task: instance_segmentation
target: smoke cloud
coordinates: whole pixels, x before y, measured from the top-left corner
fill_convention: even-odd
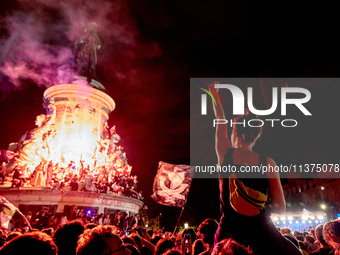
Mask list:
[[[47,87],[67,81],[68,77],[73,75],[72,65],[73,61],[73,47],[75,41],[84,34],[84,30],[90,22],[96,22],[98,26],[98,33],[101,39],[103,47],[98,50],[98,63],[106,64],[105,71],[111,70],[110,75],[120,82],[131,83],[142,71],[135,68],[135,61],[139,59],[156,57],[161,55],[161,48],[155,43],[142,43],[137,40],[139,33],[135,21],[131,15],[126,1],[116,1],[68,0],[55,1],[37,0],[18,0],[12,11],[7,13],[3,16],[4,22],[0,23],[2,34],[0,40],[1,49],[0,56],[0,80],[2,92],[6,93],[12,90],[21,88],[25,80],[30,80],[39,86]]]

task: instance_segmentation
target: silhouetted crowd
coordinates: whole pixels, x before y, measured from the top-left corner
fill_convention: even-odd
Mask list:
[[[119,212],[114,215],[99,216],[94,220],[88,222],[86,217],[80,217],[74,220],[62,219],[57,220],[52,214],[48,219],[38,218],[42,221],[47,225],[39,224],[35,225],[35,217],[28,212],[28,217],[32,222],[32,230],[27,227],[15,228],[0,231],[0,254],[12,254],[61,255],[65,254],[70,255],[107,255],[111,254],[120,255],[204,255],[255,254],[251,247],[247,247],[230,238],[225,239],[216,243],[215,233],[218,227],[217,221],[211,218],[207,218],[196,228],[187,228],[175,234],[157,229],[149,229],[145,227],[140,215],[133,216],[126,225],[122,224],[123,214]],[[298,247],[302,255],[334,254],[338,255],[340,251],[340,220],[328,221],[325,225],[319,225],[315,228],[310,228],[309,232],[292,231],[289,227],[276,230]],[[244,229],[245,235],[256,235],[256,229],[250,230]],[[276,254],[276,251],[269,251],[265,254]]]
[[[58,164],[53,165],[51,162],[47,164],[40,163],[32,173],[30,173],[27,168],[16,166],[12,173],[6,173],[5,167],[5,163],[1,164],[0,171],[1,184],[3,184],[6,177],[11,178],[11,188],[30,188],[28,187],[41,188],[46,187],[53,190],[72,191],[81,191],[101,193],[112,193],[116,195],[125,196],[143,200],[143,196],[142,191],[137,192],[137,176],[132,176],[129,174],[125,174],[108,170],[104,167],[90,169],[90,167],[76,169],[74,162],[71,162],[67,168],[58,167]]]
[[[31,227],[40,230],[51,227],[55,229],[59,226],[64,224],[69,221],[74,220],[79,220],[86,224],[91,223],[101,225],[113,225],[122,230],[130,229],[135,226],[139,226],[144,227],[146,223],[145,216],[142,214],[128,215],[127,213],[119,211],[116,213],[111,214],[109,213],[105,215],[103,213],[97,214],[91,210],[84,210],[83,208],[79,208],[75,205],[68,208],[67,212],[60,214],[48,213],[42,210],[34,212],[30,211],[29,210],[25,216],[27,220],[26,222],[21,216],[18,220],[11,219],[8,227],[8,231],[12,231],[18,228],[27,227],[29,222]]]

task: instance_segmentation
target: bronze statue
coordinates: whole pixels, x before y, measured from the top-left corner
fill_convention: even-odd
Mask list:
[[[85,30],[85,35],[81,36],[74,44],[75,48],[74,60],[78,67],[79,74],[87,77],[88,83],[97,78],[95,69],[97,62],[97,49],[100,49],[101,46],[100,39],[97,33],[97,23],[93,22],[88,24],[88,28],[83,30]]]

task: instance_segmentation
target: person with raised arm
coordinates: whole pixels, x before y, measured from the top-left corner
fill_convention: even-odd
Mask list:
[[[271,220],[270,213],[283,214],[285,211],[285,201],[280,179],[278,172],[270,171],[263,175],[260,173],[240,173],[241,166],[258,166],[259,169],[265,166],[273,169],[276,165],[275,161],[271,158],[261,154],[256,153],[252,150],[256,142],[261,135],[262,131],[262,127],[252,127],[247,124],[249,120],[258,118],[248,111],[243,115],[238,116],[232,121],[231,139],[228,138],[228,124],[216,124],[215,147],[219,166],[235,166],[237,170],[236,173],[225,174],[219,178],[221,212],[222,216],[215,237],[215,243],[227,238],[231,237],[245,246],[249,246],[256,254],[301,254],[298,248],[291,242],[280,234]],[[209,90],[216,100],[212,100],[216,119],[226,119],[222,105],[218,98],[218,83],[217,81],[209,85]]]

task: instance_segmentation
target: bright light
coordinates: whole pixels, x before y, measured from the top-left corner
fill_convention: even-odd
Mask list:
[[[286,224],[286,221],[283,221],[283,224]]]
[[[274,222],[275,221],[278,221],[278,217],[273,217]]]
[[[316,218],[313,216],[309,217],[313,220]]]
[[[312,221],[307,221],[310,223],[312,223]]]
[[[292,221],[289,221],[290,224],[292,224]]]
[[[322,185],[321,190],[324,190],[324,187]]]
[[[315,223],[318,223],[320,221],[316,220],[315,219]]]
[[[280,224],[279,220],[277,223],[278,224]]]
[[[109,113],[115,108],[115,104],[111,97],[104,93],[96,89],[86,86],[70,84],[53,86],[46,90],[44,94],[45,102],[48,109],[49,115],[41,115],[37,116],[36,123],[37,127],[33,130],[27,133],[31,134],[18,144],[18,157],[13,161],[13,165],[16,162],[26,166],[24,170],[26,175],[31,175],[37,166],[42,162],[51,162],[59,179],[63,178],[63,170],[78,176],[85,173],[93,178],[93,184],[99,176],[113,176],[122,174],[129,175],[131,171],[131,167],[127,162],[126,154],[118,144],[120,138],[115,130],[115,126],[110,128],[107,122]]]
[[[306,216],[302,216],[303,221],[304,220],[307,220],[309,218]]]
[[[184,223],[184,228],[188,228],[188,223]]]
[[[305,221],[302,221],[302,223],[305,223]]]
[[[288,220],[293,220],[293,218],[294,217],[290,216],[289,215]]]
[[[283,220],[286,220],[286,217],[283,216],[279,219]]]
[[[147,229],[148,225],[148,224],[146,224],[145,226]]]
[[[326,209],[326,205],[325,204],[321,204],[321,207],[323,210]]]
[[[300,221],[296,221],[297,225],[299,222]]]
[[[321,215],[320,215],[316,217],[320,220],[323,220],[325,218]]]

